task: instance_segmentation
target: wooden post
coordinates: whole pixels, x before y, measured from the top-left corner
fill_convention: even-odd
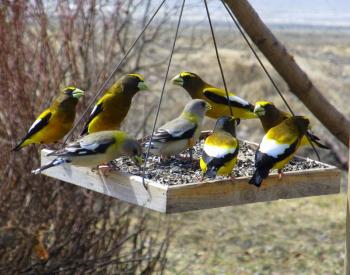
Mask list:
[[[299,98],[304,104],[323,124],[335,137],[345,145],[348,146],[348,138],[350,134],[350,120],[346,117],[330,103],[328,99],[321,93],[295,61],[293,57],[287,50],[283,44],[276,38],[259,17],[247,0],[224,0],[232,11],[243,28],[255,44],[261,51],[280,75],[285,80],[289,87],[291,92]]]
[[[349,151],[349,161],[348,178],[347,197],[346,219],[346,245],[345,264],[345,275],[350,275],[350,229],[350,203],[349,205],[350,197],[350,149]],[[349,147],[350,145],[350,137],[349,139]]]

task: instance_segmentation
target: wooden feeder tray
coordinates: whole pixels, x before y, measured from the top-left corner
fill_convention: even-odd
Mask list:
[[[198,166],[198,161],[194,163],[187,160],[173,160],[161,165],[155,157],[149,158],[145,182],[148,186],[148,191],[144,188],[140,171],[134,167],[130,159],[124,158],[116,160],[116,170],[111,172],[106,177],[97,171],[92,171],[88,168],[67,165],[56,167],[43,171],[45,175],[67,182],[134,204],[163,213],[173,213],[228,206],[285,199],[333,194],[340,192],[340,185],[341,171],[337,168],[327,164],[297,156],[291,161],[292,165],[287,165],[282,179],[278,180],[278,175],[273,173],[263,181],[262,186],[258,188],[248,183],[253,171],[253,153],[258,145],[245,141],[240,141],[241,148],[238,163],[234,170],[235,178],[234,182],[230,179],[222,177],[212,180],[204,178],[201,182],[201,172]],[[46,157],[50,150],[44,149],[41,153],[41,163],[45,164],[51,161],[54,157]],[[199,144],[195,149],[194,157],[198,158],[200,151]],[[156,172],[161,171],[160,175]]]

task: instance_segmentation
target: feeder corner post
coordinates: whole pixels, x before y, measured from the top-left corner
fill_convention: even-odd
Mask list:
[[[348,176],[347,198],[346,217],[346,238],[345,265],[344,275],[350,275],[350,229],[349,231],[350,227],[350,161],[349,161]],[[350,149],[349,151],[349,160],[350,160]],[[349,138],[349,147],[350,145],[350,136]]]

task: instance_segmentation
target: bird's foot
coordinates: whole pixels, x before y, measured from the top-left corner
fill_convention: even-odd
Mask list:
[[[161,155],[159,158],[159,164],[165,165],[169,165],[170,163],[170,158],[169,158],[165,156]]]
[[[282,180],[283,174],[284,176],[282,169],[278,169],[278,179],[281,180]]]
[[[189,148],[193,148],[191,147],[195,146],[196,142],[196,139],[193,137],[189,139],[188,142]]]
[[[113,166],[109,163],[104,163],[106,164],[101,164],[96,167],[91,169],[92,172],[97,172],[97,171],[102,173],[103,176],[107,177],[107,174],[115,170]]]
[[[232,183],[235,183],[236,179],[234,175],[232,173],[229,177]]]

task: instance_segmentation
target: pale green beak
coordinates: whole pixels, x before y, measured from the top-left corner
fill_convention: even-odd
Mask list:
[[[208,102],[206,105],[206,111],[208,111],[212,109],[212,107]]]
[[[137,86],[139,90],[149,90],[148,86],[144,81],[140,81]]]
[[[82,96],[84,95],[84,91],[81,90],[77,88],[72,92],[72,95],[73,97],[78,99]]]
[[[265,115],[265,111],[264,107],[260,106],[262,105],[257,104],[256,106],[255,104],[254,113],[259,117],[263,116]]]
[[[175,85],[182,86],[183,86],[184,82],[183,78],[182,78],[179,74],[177,75],[171,79],[171,83]]]

